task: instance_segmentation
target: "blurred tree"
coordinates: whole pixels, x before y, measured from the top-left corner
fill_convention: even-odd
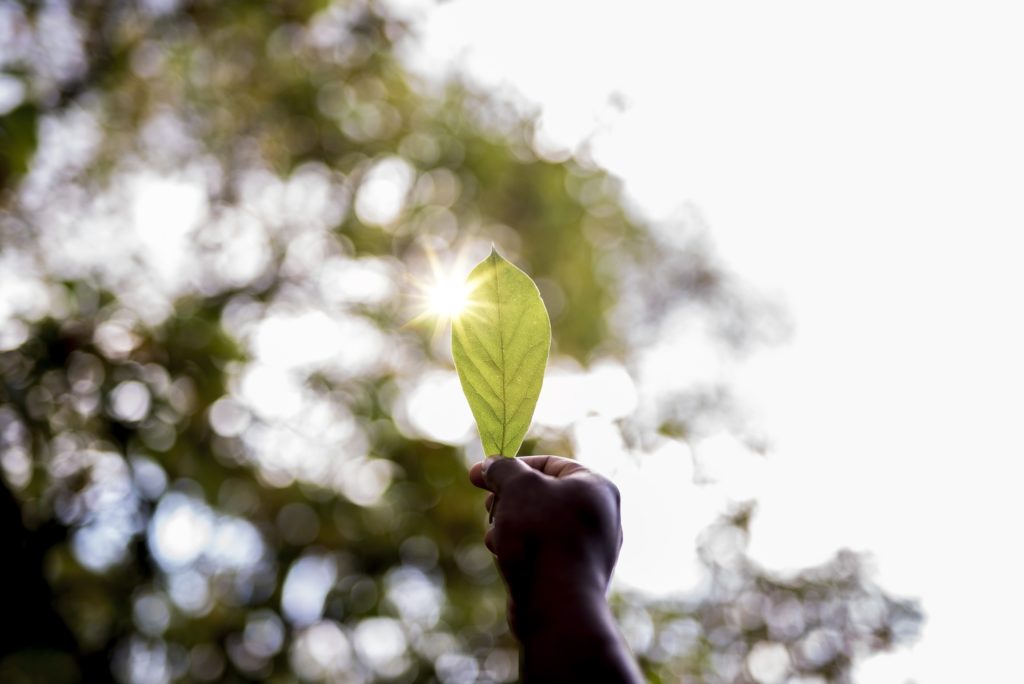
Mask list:
[[[169,0],[20,3],[0,0],[0,520],[6,552],[0,578],[5,610],[0,673],[3,682],[332,681],[459,682],[515,680],[516,654],[503,619],[503,591],[483,545],[484,515],[465,477],[466,459],[481,456],[458,435],[441,435],[415,414],[415,395],[451,365],[439,336],[406,325],[433,262],[484,253],[492,240],[537,278],[552,314],[557,359],[584,365],[612,355],[628,363],[671,316],[701,320],[719,344],[738,349],[771,333],[774,320],[718,269],[700,230],[655,231],[625,210],[617,183],[585,155],[543,156],[533,145],[533,121],[457,81],[438,85],[412,76],[399,58],[410,27],[376,3],[293,0],[278,3]],[[790,578],[773,577],[743,553],[750,509],[742,509],[709,531],[701,552],[709,580],[706,597],[688,604],[623,594],[615,597],[628,637],[654,681],[781,681],[790,673],[844,683],[856,659],[912,638],[920,617],[913,604],[892,600],[866,578],[861,559],[850,554]],[[639,444],[686,438],[728,408],[726,387],[688,387],[620,424]],[[568,453],[573,448],[565,430],[546,429],[527,448]]]

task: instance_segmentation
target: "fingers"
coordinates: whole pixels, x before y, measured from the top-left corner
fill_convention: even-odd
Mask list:
[[[472,482],[474,487],[478,487],[481,489],[490,489],[484,479],[484,465],[482,460],[480,463],[474,463],[472,468],[469,469],[469,481]]]
[[[499,494],[502,487],[515,478],[532,471],[521,459],[498,456],[491,456],[482,463],[482,477],[486,485],[486,489]]]
[[[563,457],[542,455],[540,456],[527,456],[518,458],[518,460],[546,475],[557,478],[565,477],[573,473],[583,471],[587,471],[587,469],[576,461]]]
[[[556,478],[562,478],[577,472],[587,472],[586,468],[574,460],[555,456],[528,456],[516,458],[506,458],[498,456],[493,456],[482,462],[474,464],[470,469],[469,476],[471,483],[478,488],[494,491],[495,485],[489,482],[485,473],[489,469],[491,464],[501,462],[512,462],[524,464],[545,475]]]
[[[492,510],[495,498],[495,495],[492,493],[486,497],[485,502],[485,509],[489,514]]]

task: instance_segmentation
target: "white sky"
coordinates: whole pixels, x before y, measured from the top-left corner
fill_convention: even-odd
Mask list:
[[[795,337],[784,349],[759,354],[737,375],[738,388],[777,446],[754,486],[761,503],[753,537],[756,558],[780,568],[820,562],[841,546],[873,551],[886,589],[922,598],[929,618],[921,641],[912,650],[871,660],[858,675],[863,682],[1006,681],[1016,670],[1017,617],[1024,604],[1013,499],[1024,473],[1021,431],[1024,334],[1020,298],[1024,287],[1024,69],[1024,6],[1011,2],[621,2],[452,0],[424,14],[422,51],[414,59],[433,74],[454,63],[487,86],[510,88],[543,108],[546,132],[556,141],[570,144],[594,131],[597,160],[625,179],[628,192],[652,218],[670,217],[690,203],[703,214],[725,262],[750,283],[781,298],[796,321]],[[628,103],[622,114],[607,103],[614,91]],[[640,472],[632,475],[654,488],[659,478]],[[423,1],[404,0],[405,11],[418,13]]]

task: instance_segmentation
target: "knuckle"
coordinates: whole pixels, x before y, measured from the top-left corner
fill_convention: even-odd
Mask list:
[[[616,510],[621,509],[621,493],[617,485],[615,485],[612,481],[605,479],[604,482],[615,504]]]
[[[608,479],[598,475],[590,474],[586,477],[568,481],[571,485],[570,490],[573,496],[594,506],[604,507],[610,503],[616,511],[621,506],[621,493],[617,486]]]

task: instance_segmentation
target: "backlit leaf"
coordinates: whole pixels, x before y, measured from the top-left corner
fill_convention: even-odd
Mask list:
[[[491,254],[473,269],[468,280],[471,291],[466,309],[454,319],[452,327],[452,351],[461,384],[477,423],[485,453],[491,455],[515,456],[529,427],[541,388],[551,340],[550,321],[539,291],[530,277],[492,250]]]

